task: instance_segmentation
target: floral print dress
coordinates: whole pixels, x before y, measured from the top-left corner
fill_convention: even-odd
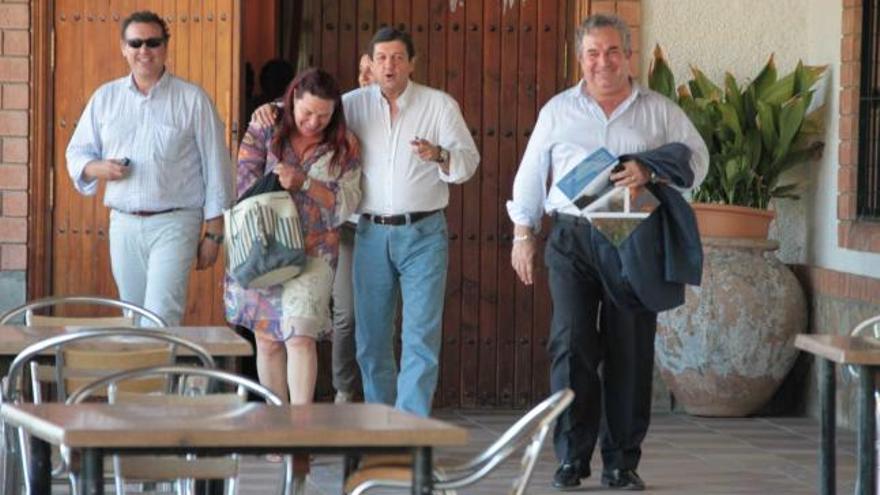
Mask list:
[[[360,200],[361,169],[359,147],[355,136],[349,132],[348,139],[351,150],[347,157],[331,165],[332,148],[326,144],[319,144],[305,160],[296,154],[289,141],[284,144],[280,161],[270,150],[274,127],[262,127],[252,124],[248,129],[240,146],[238,160],[236,189],[238,197],[266,174],[270,174],[278,163],[298,168],[309,178],[310,186],[305,190],[290,191],[291,200],[295,203],[300,217],[308,260],[302,273],[290,281],[263,289],[245,289],[227,274],[224,299],[226,318],[230,323],[248,328],[260,336],[271,340],[284,341],[293,336],[305,336],[325,339],[331,330],[330,315],[330,298],[338,251],[339,234],[338,227],[354,212]]]

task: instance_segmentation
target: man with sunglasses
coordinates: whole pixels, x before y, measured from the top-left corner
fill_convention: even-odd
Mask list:
[[[109,234],[112,271],[121,299],[143,306],[160,315],[171,325],[178,325],[184,312],[190,270],[195,256],[197,270],[208,268],[215,262],[223,236],[222,210],[231,203],[231,169],[222,123],[208,95],[198,86],[171,75],[165,66],[170,36],[165,21],[154,12],[142,11],[131,14],[121,24],[121,51],[131,70],[129,75],[106,83],[95,92],[85,108],[68,146],[66,156],[69,173],[77,190],[86,195],[96,194],[99,181],[106,181],[104,204],[111,209]]]

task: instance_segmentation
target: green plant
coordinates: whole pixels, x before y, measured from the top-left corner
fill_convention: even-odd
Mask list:
[[[713,83],[698,68],[691,66],[692,78],[676,89],[674,77],[658,45],[649,72],[649,87],[675,101],[686,113],[706,142],[710,155],[709,171],[705,181],[694,191],[693,199],[700,202],[719,203],[766,209],[771,198],[796,198],[797,183],[779,184],[780,176],[792,167],[820,157],[824,144],[818,138],[822,130],[821,105],[810,106],[818,83],[825,75],[828,66],[807,66],[800,62],[791,73],[779,78],[772,54],[762,70],[750,83],[741,87],[730,73],[725,74],[723,88]]]

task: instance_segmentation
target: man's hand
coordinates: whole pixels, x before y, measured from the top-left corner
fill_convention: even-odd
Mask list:
[[[281,110],[271,103],[266,103],[257,108],[252,115],[251,120],[251,124],[255,124],[261,128],[271,127],[275,122],[280,111]]]
[[[120,180],[126,177],[130,171],[129,167],[122,164],[122,160],[112,159],[107,160],[95,160],[88,163],[83,170],[83,176],[89,180],[100,179],[110,181]]]
[[[429,162],[436,162],[445,175],[449,173],[449,165],[448,161],[440,162],[441,154],[441,147],[432,143],[426,139],[415,137],[410,143],[414,154],[416,154],[422,161]]]
[[[279,176],[279,182],[287,191],[296,191],[302,188],[302,186],[307,176],[302,171],[295,167],[289,166],[282,164],[277,164],[272,172]]]
[[[516,224],[514,231],[515,236],[511,253],[511,263],[519,278],[525,285],[533,285],[534,260],[536,252],[536,239],[530,228]]]
[[[219,250],[219,244],[208,238],[203,238],[200,242],[198,246],[196,268],[198,271],[204,270],[212,266],[215,262],[218,256]]]
[[[620,187],[627,187],[631,188],[643,186],[650,182],[651,174],[648,168],[634,160],[629,160],[619,165],[623,168],[617,172],[612,173],[609,178],[613,181],[615,186]]]

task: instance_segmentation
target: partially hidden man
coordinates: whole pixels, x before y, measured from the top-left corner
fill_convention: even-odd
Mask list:
[[[165,21],[154,12],[142,11],[131,14],[121,24],[121,52],[131,70],[130,74],[102,85],[93,95],[85,108],[68,146],[66,155],[68,171],[78,191],[86,195],[96,194],[99,181],[106,181],[104,204],[111,209],[109,234],[111,266],[121,300],[143,306],[161,316],[171,325],[178,325],[184,312],[189,274],[194,260],[198,270],[208,268],[215,262],[223,239],[222,211],[231,202],[231,168],[224,137],[224,128],[208,95],[198,86],[173,76],[165,66],[170,35]]]
[[[577,52],[583,78],[577,85],[555,96],[543,107],[517,173],[508,212],[515,226],[511,262],[522,283],[532,284],[538,231],[543,213],[550,214],[554,221],[544,252],[553,306],[550,341],[552,391],[569,387],[575,391],[575,400],[557,422],[554,434],[555,451],[560,463],[552,484],[560,490],[576,488],[591,474],[590,463],[596,442],[601,440],[602,485],[614,489],[643,490],[646,486],[637,473],[642,443],[648,429],[651,410],[651,389],[657,312],[682,303],[684,283],[699,284],[702,253],[692,211],[680,193],[699,184],[707,174],[708,156],[706,146],[686,115],[670,100],[638,84],[630,75],[631,44],[628,27],[616,16],[596,15],[587,18],[576,32]],[[554,185],[583,158],[571,150],[594,151],[603,147],[619,157],[621,167],[610,176],[614,184],[637,194],[648,188],[660,201],[660,207],[617,247],[596,230],[577,206]]]

